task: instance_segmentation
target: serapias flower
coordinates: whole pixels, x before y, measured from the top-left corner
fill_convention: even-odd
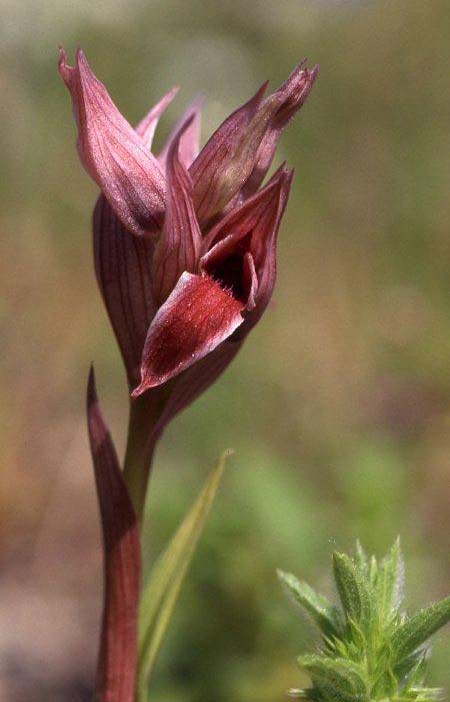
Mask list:
[[[94,212],[94,242],[97,277],[124,360],[133,397],[171,381],[160,422],[165,422],[214,380],[235,355],[247,333],[260,318],[272,295],[276,274],[276,243],[279,226],[288,198],[293,173],[282,165],[262,188],[282,130],[307,99],[319,69],[307,69],[303,60],[278,90],[266,97],[264,84],[249,101],[234,111],[217,129],[203,148],[199,151],[200,100],[188,107],[158,157],[149,150],[158,120],[177,91],[172,88],[134,129],[117,109],[105,89],[92,72],[81,49],[77,53],[75,67],[68,66],[65,51],[60,50],[59,71],[70,92],[78,130],[78,150],[83,165],[102,190]]]
[[[246,103],[229,116],[200,151],[200,99],[193,102],[175,126],[164,148],[156,157],[150,150],[158,120],[178,90],[170,89],[134,129],[119,112],[104,87],[93,74],[81,50],[77,52],[75,67],[69,66],[65,52],[60,49],[59,72],[71,94],[78,131],[78,152],[84,167],[101,189],[94,211],[93,226],[96,276],[125,363],[131,395],[126,451],[122,467],[99,407],[92,370],[89,378],[87,400],[88,426],[103,531],[105,580],[103,617],[95,692],[97,702],[132,702],[135,696],[137,672],[141,687],[142,650],[137,632],[141,573],[140,531],[154,446],[167,422],[212,383],[235,356],[248,332],[258,322],[272,295],[276,274],[276,242],[293,175],[282,164],[263,187],[282,129],[307,98],[318,71],[306,69],[303,61],[277,91],[265,98],[265,85]],[[157,618],[155,638],[150,640],[149,649],[154,657],[153,643],[162,639],[161,618]]]

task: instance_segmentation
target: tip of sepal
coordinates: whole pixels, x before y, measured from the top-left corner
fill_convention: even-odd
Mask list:
[[[83,49],[78,46],[75,53],[75,67],[78,72],[81,79],[90,80],[94,81],[98,83],[98,79],[94,75],[88,61],[85,53]]]
[[[301,72],[305,72],[309,77],[310,81],[314,81],[318,74],[320,68],[319,64],[315,64],[310,68],[308,68],[308,58],[304,56],[298,63],[292,71],[291,76],[297,74]]]
[[[67,64],[68,58],[67,53],[63,46],[59,44],[58,49],[58,64],[60,68],[62,67],[66,70],[73,70],[73,67]],[[87,60],[84,52],[81,47],[78,46],[75,51],[75,65],[78,67],[80,63],[87,65]]]
[[[188,113],[190,113],[195,117],[196,112],[200,111],[205,101],[205,95],[202,93],[197,93],[191,103],[189,105],[188,109]]]
[[[320,72],[320,66],[319,64],[315,64],[310,71],[310,78],[313,82],[316,79]]]
[[[93,404],[98,401],[97,394],[96,386],[95,373],[93,364],[91,364],[89,370],[88,376],[87,391],[87,404],[88,408]]]
[[[295,172],[295,169],[290,169],[286,166],[286,162],[283,162],[272,177],[269,183],[273,183],[279,194],[280,202],[283,205],[287,203]]]
[[[77,63],[82,63],[86,65],[87,65],[87,61],[86,56],[83,50],[79,45],[76,49],[75,56]]]
[[[288,195],[294,178],[295,172],[295,168],[290,168],[292,169],[286,169],[285,174],[285,183],[286,195]]]
[[[286,184],[291,184],[295,170],[287,167],[287,161],[283,161],[280,165],[275,171],[268,182],[266,187],[272,187],[283,186]]]
[[[170,101],[174,99],[178,93],[180,89],[180,85],[175,84],[169,89],[165,95],[165,98],[168,102],[170,99]]]
[[[250,117],[256,114],[264,99],[265,99],[265,95],[270,82],[269,80],[265,80],[260,86],[254,94],[242,107],[247,108],[249,116]]]
[[[178,158],[180,149],[180,144],[183,137],[189,128],[192,124],[195,118],[195,114],[193,113],[187,116],[187,118],[180,126],[174,137],[172,142],[169,148],[168,155],[168,159],[169,163]]]
[[[267,90],[270,81],[266,79],[260,86],[254,95],[249,102],[260,102],[264,96]]]
[[[58,71],[61,77],[67,86],[69,85],[70,77],[74,67],[69,66],[67,62],[67,54],[64,48],[60,45],[58,48]]]

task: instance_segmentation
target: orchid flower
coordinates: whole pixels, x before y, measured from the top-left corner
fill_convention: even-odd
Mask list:
[[[276,241],[293,174],[282,165],[264,187],[260,187],[270,166],[281,131],[306,100],[319,69],[307,69],[303,60],[278,90],[266,97],[264,84],[249,101],[233,112],[217,129],[203,148],[199,150],[200,103],[198,99],[186,110],[158,157],[149,150],[158,120],[177,91],[172,88],[134,129],[121,115],[105,89],[92,72],[82,51],[78,51],[74,68],[68,65],[65,52],[61,49],[59,71],[70,92],[78,130],[78,150],[83,165],[102,190],[94,212],[94,241],[97,278],[124,359],[133,398],[173,380],[163,411],[165,422],[213,381],[234,356],[248,332],[260,318],[272,295],[276,272]]]
[[[103,532],[105,585],[103,621],[98,662],[95,699],[99,702],[135,702],[137,679],[144,679],[136,634],[141,571],[139,520],[142,516],[154,445],[168,422],[213,382],[229,364],[268,305],[275,285],[277,235],[289,195],[292,173],[282,164],[265,183],[282,130],[307,99],[319,69],[299,64],[277,91],[265,97],[266,84],[222,123],[200,150],[200,100],[196,98],[181,117],[158,155],[151,153],[152,140],[160,117],[177,92],[177,87],[167,92],[134,129],[120,113],[102,83],[94,76],[82,51],[77,51],[75,66],[69,66],[64,49],[60,49],[59,72],[70,93],[78,132],[78,151],[82,164],[101,190],[94,210],[93,223],[95,267],[100,290],[124,360],[130,392],[130,413],[126,454],[122,468],[99,406],[92,370],[88,386],[88,425]],[[204,500],[211,501],[212,488],[206,489]]]

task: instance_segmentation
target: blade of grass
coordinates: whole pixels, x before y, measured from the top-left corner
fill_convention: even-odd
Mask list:
[[[232,453],[228,450],[221,457],[216,467],[212,470],[199,495],[165,550],[158,559],[145,586],[141,597],[139,617],[138,649],[139,655],[138,680],[138,702],[147,702],[147,694],[150,677],[180,591],[182,584],[207,518],[222,477],[226,459]]]

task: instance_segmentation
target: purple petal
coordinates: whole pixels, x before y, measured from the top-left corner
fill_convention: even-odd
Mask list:
[[[265,310],[272,296],[276,280],[277,261],[276,256],[276,247],[278,234],[281,221],[288,199],[293,176],[293,171],[288,172],[279,192],[279,197],[273,215],[272,221],[270,225],[266,222],[267,229],[262,228],[257,232],[252,244],[255,259],[257,263],[258,287],[255,299],[255,308],[247,313],[242,329],[236,335],[243,338],[258,322]]]
[[[260,186],[271,164],[281,133],[287,124],[305,102],[311,91],[319,70],[318,65],[310,69],[304,68],[307,59],[303,59],[297,66],[275,94],[280,100],[280,106],[275,113],[258,149],[253,169],[241,192],[241,200],[245,199],[255,192]]]
[[[153,261],[153,276],[155,297],[160,305],[168,297],[183,272],[196,272],[202,238],[195,212],[192,197],[192,182],[189,174],[182,162],[180,154],[180,145],[190,125],[188,121],[171,144],[167,160],[167,192],[166,213],[163,230],[155,250]]]
[[[178,137],[180,131],[183,131],[183,136],[180,143],[179,152],[180,160],[187,169],[197,156],[199,152],[201,121],[201,114],[202,98],[199,96],[189,105],[182,116],[177,122],[171,132],[162,150],[158,156],[158,160],[165,171],[167,159],[170,149],[173,143]]]
[[[239,243],[244,237],[248,238],[248,248],[252,253],[257,269],[264,254],[264,245],[272,230],[278,208],[278,204],[286,187],[286,183],[288,176],[287,172],[282,165],[266,186],[242,204],[223,217],[215,227],[204,237],[203,248],[206,252],[201,260],[201,267],[208,272],[227,256],[232,255]]]
[[[245,290],[248,290],[246,310],[251,310],[255,308],[256,304],[256,297],[258,290],[258,285],[259,285],[257,276],[253,257],[251,253],[247,252],[243,258],[243,279],[244,277],[243,285]]]
[[[126,230],[112,210],[103,194],[97,200],[93,218],[93,232],[95,267],[98,282],[112,326],[118,342],[127,372],[129,384],[134,387],[139,380],[142,353],[148,328],[156,312],[156,304],[153,297],[151,268],[154,246],[153,239],[134,236]]]
[[[92,369],[89,378],[87,400],[88,426],[102,524],[104,551],[104,604],[101,637],[96,679],[95,699],[99,702],[133,702],[137,662],[137,624],[140,581],[140,547],[137,520],[123,480],[115,449],[99,408]]]
[[[165,94],[152,108],[144,118],[136,125],[135,130],[145,143],[148,149],[151,149],[154,135],[158,122],[161,116],[172,101],[179,90],[178,86],[175,86]]]
[[[165,303],[159,310],[150,326],[144,347],[140,385],[131,395],[138,396],[146,390],[161,384],[180,373],[208,354],[233,333],[243,320],[241,313],[243,305],[208,276],[202,276],[183,273],[177,285]]]
[[[248,131],[250,125],[261,103],[267,82],[258,91],[249,101],[235,111],[219,126],[190,167],[190,172],[194,185],[194,200],[198,217],[202,222],[206,221],[223,208],[245,181],[241,181],[240,175],[236,171],[236,154],[241,144],[243,137]]]
[[[260,318],[272,294],[276,275],[276,240],[280,223],[288,198],[292,175],[282,166],[264,188],[238,208],[227,215],[210,233],[205,240],[205,247],[212,246],[201,259],[201,269],[214,278],[219,278],[224,285],[228,282],[223,276],[223,271],[227,269],[227,261],[232,261],[234,266],[236,257],[241,256],[243,260],[241,289],[246,290],[247,302],[244,314],[244,323],[234,338],[243,338]],[[226,235],[230,230],[232,234]]]
[[[207,222],[230,203],[235,206],[257,190],[270,166],[281,131],[290,119],[306,100],[318,72],[317,66],[309,72],[302,61],[278,90],[263,100],[260,93],[242,109],[246,119],[241,118],[237,126],[223,136],[222,131],[228,120],[216,132],[191,167],[194,185],[196,210],[201,223]]]
[[[93,74],[81,50],[77,52],[75,68],[68,66],[65,52],[60,50],[59,71],[71,94],[74,112],[78,127],[78,149],[81,160],[86,169],[102,190],[118,217],[126,228],[138,235],[154,232],[161,221],[164,210],[164,178],[160,166],[141,138],[117,109],[103,85]]]
[[[156,304],[153,298],[151,273],[154,244],[148,237],[132,237],[114,213],[104,195],[100,194],[94,210],[93,223],[93,231],[95,266],[98,283],[119,345],[127,372],[130,386],[135,386],[140,377],[140,366],[145,338],[151,320],[156,312]],[[178,87],[172,87],[137,125],[136,130],[150,148],[159,118],[178,92]]]
[[[245,338],[253,326],[257,323],[269,301],[275,284],[276,268],[275,246],[280,221],[287,201],[292,175],[281,168],[268,185],[277,195],[273,200],[273,210],[272,227],[258,232],[262,234],[267,233],[268,238],[265,264],[260,273],[262,280],[258,281],[253,257],[249,251],[244,256],[244,273],[249,279],[247,284],[249,292],[246,308],[242,311],[244,321],[231,336],[200,360],[183,372],[174,380],[169,397],[152,435],[153,443],[158,440],[167,424],[172,420],[175,415],[184,409],[213,384],[232,361],[240,349]],[[248,226],[255,222],[255,211],[250,205],[242,207],[242,216],[241,223]],[[240,218],[235,212],[235,217],[229,217],[228,222],[238,226]],[[267,196],[259,194],[253,201],[267,200]],[[229,235],[228,241],[234,239],[233,235]],[[242,230],[238,229],[238,233],[245,230],[245,225]]]

